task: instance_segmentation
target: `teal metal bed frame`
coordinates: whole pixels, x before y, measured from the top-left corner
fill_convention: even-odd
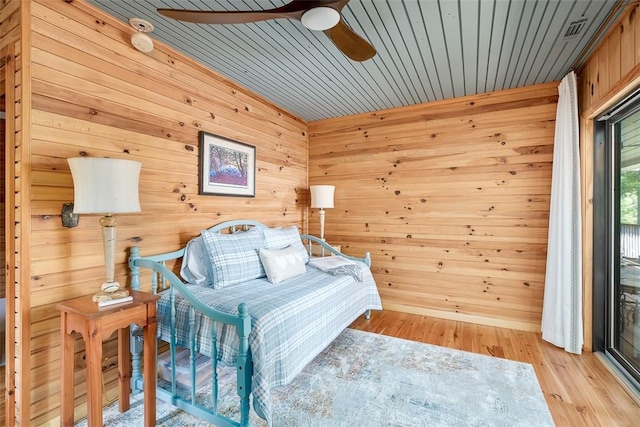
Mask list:
[[[131,277],[131,289],[140,291],[140,268],[152,269],[151,280],[151,289],[154,294],[168,289],[170,293],[171,313],[171,331],[170,354],[171,378],[170,390],[158,386],[157,397],[204,420],[219,426],[249,426],[250,399],[252,380],[252,359],[249,347],[249,335],[251,331],[252,320],[245,303],[239,304],[237,317],[210,308],[197,299],[179,277],[166,266],[167,262],[177,260],[183,257],[185,249],[141,258],[138,246],[130,249],[129,266]],[[211,336],[212,389],[211,393],[212,409],[203,406],[196,401],[196,384],[195,317],[196,311],[213,320],[235,326],[239,340],[238,355],[236,362],[237,391],[240,402],[240,422],[218,413],[217,340],[214,327]],[[176,378],[176,367],[175,322],[176,316],[174,298],[176,290],[192,304],[189,311],[190,333],[190,364],[189,368],[191,389],[188,398],[178,394],[178,384]],[[132,357],[132,368],[131,387],[134,394],[142,391],[143,382],[141,366],[142,336],[136,328],[132,327],[131,347]],[[362,259],[345,255],[317,237],[303,234],[301,238],[305,241],[309,254],[313,245],[321,246],[321,255],[330,254],[342,256],[348,259],[361,261],[370,267],[371,259],[368,251]],[[234,233],[246,231],[253,227],[267,228],[265,224],[250,220],[234,220],[224,222],[212,227],[210,231]],[[364,317],[369,318],[371,312],[367,310]]]

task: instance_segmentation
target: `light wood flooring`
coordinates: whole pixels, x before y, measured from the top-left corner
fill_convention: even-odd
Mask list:
[[[540,334],[434,318],[385,310],[380,312],[373,312],[370,320],[360,318],[352,324],[352,328],[441,346],[529,363],[533,365],[546,400],[557,426],[640,426],[640,407],[617,381],[595,354],[572,355],[542,340]]]

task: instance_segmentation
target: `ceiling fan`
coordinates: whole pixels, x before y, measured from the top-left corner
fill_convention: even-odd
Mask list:
[[[232,24],[247,23],[280,18],[295,19],[300,21],[306,28],[316,31],[323,31],[344,54],[355,61],[365,61],[376,55],[376,49],[366,40],[353,31],[345,22],[342,16],[341,11],[349,0],[292,0],[291,2],[280,7],[266,10],[244,11],[211,11],[166,9],[162,8],[157,10],[160,14],[173,19],[194,23],[207,24]]]

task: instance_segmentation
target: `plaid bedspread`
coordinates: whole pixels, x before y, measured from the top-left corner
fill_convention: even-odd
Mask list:
[[[355,319],[369,309],[382,309],[380,297],[374,280],[368,267],[361,262],[364,280],[360,282],[348,275],[330,275],[308,265],[306,273],[275,285],[265,279],[258,279],[216,290],[202,286],[189,286],[198,299],[217,310],[236,315],[238,304],[246,302],[252,319],[252,329],[249,339],[254,367],[252,390],[254,411],[271,424],[271,406],[270,389],[287,384]],[[215,322],[218,341],[218,359],[224,363],[234,364],[237,355],[238,339],[234,327]],[[189,347],[188,302],[176,292],[176,342],[178,346]],[[212,321],[196,312],[196,352],[211,356],[211,335]],[[167,291],[158,304],[158,333],[161,340],[170,341],[170,303]]]

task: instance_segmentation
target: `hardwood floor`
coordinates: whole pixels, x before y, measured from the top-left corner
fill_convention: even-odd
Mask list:
[[[528,363],[533,365],[546,400],[557,426],[640,426],[640,407],[616,380],[595,354],[572,355],[542,340],[540,334],[446,320],[385,310],[381,312],[373,312],[370,321],[362,317],[352,324],[352,328],[406,339]]]

